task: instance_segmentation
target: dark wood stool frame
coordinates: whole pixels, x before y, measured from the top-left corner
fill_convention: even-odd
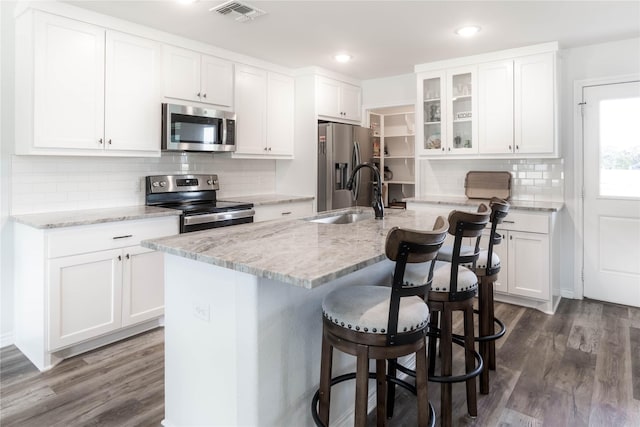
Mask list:
[[[490,199],[491,214],[491,228],[489,242],[487,250],[487,263],[486,268],[474,268],[479,280],[478,300],[479,330],[479,336],[475,338],[479,343],[480,354],[486,364],[480,376],[480,394],[489,394],[489,370],[496,370],[495,351],[495,341],[506,334],[506,327],[503,322],[495,317],[494,310],[494,286],[501,266],[494,268],[492,261],[494,246],[501,243],[503,237],[495,231],[497,227],[507,215],[510,207],[509,203],[501,199],[494,198]],[[499,328],[498,332],[494,331],[496,323]]]
[[[437,252],[446,237],[448,225],[444,218],[438,216],[433,231],[427,232],[403,229],[395,227],[388,232],[385,248],[387,257],[392,261],[396,261],[391,292],[387,329],[385,334],[365,333],[339,326],[323,315],[323,333],[321,363],[320,385],[312,400],[311,409],[313,419],[317,426],[328,426],[331,386],[343,381],[356,378],[355,426],[365,426],[367,420],[368,382],[369,378],[376,378],[377,402],[376,416],[378,426],[385,426],[387,422],[387,401],[391,398],[387,393],[388,385],[392,383],[406,388],[418,397],[418,426],[435,426],[435,413],[428,399],[428,374],[427,343],[426,339],[428,324],[408,332],[398,331],[398,320],[400,309],[400,298],[418,295],[422,297],[430,287]],[[416,355],[416,369],[418,373],[414,386],[387,373],[387,360],[393,360],[413,353]],[[356,372],[331,378],[333,347],[357,357]],[[407,263],[424,263],[430,262],[427,284],[419,286],[404,286],[404,274]],[[369,373],[369,359],[376,359],[376,373]]]

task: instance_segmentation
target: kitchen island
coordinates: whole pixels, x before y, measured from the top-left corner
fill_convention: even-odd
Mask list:
[[[432,229],[435,216],[413,211],[387,211],[384,220],[375,220],[369,208],[358,208],[357,213],[370,213],[368,218],[348,224],[332,224],[313,222],[303,219],[249,224],[185,234],[142,242],[145,247],[165,252],[165,427],[190,425],[311,426],[310,401],[319,381],[322,320],[321,301],[327,293],[340,286],[389,283],[393,264],[385,258],[384,246],[387,233],[394,226],[415,229]],[[353,404],[353,384],[337,386],[333,393],[332,422],[338,425],[349,422]],[[355,370],[353,357],[337,354],[334,360],[334,374]],[[339,210],[319,216],[330,216]]]

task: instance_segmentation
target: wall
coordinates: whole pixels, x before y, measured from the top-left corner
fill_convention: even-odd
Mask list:
[[[416,104],[416,81],[415,74],[411,73],[391,77],[362,81],[363,95],[363,108],[366,109],[391,106]]]

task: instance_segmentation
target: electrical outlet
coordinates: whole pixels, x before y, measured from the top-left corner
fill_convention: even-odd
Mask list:
[[[210,322],[210,305],[208,304],[198,303],[194,303],[193,308],[193,313],[195,317],[202,320],[206,322]]]

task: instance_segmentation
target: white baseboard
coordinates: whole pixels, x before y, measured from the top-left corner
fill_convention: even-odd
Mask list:
[[[2,334],[0,334],[0,348],[2,348],[8,346],[15,344],[14,343],[13,331],[9,331]]]
[[[572,290],[561,289],[560,294],[562,298],[573,299],[577,299],[575,296],[575,292]]]

